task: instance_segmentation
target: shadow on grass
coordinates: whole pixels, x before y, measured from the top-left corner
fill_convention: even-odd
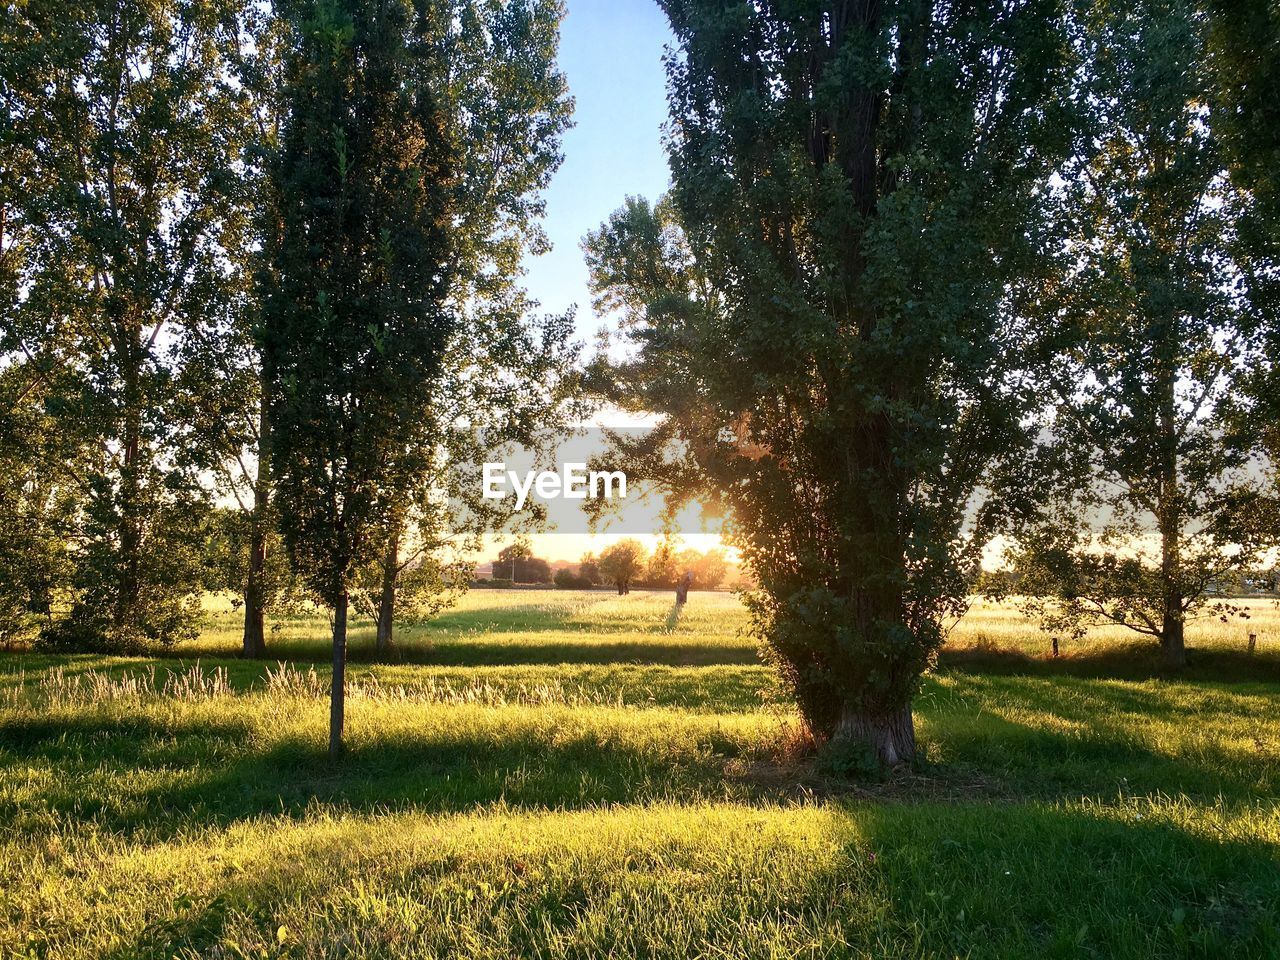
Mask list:
[[[1187,829],[1175,816],[1125,810],[1092,812],[1077,808],[1019,803],[996,804],[862,806],[855,812],[893,908],[888,932],[914,940],[920,955],[990,957],[1155,957],[1200,956],[1275,957],[1280,946],[1280,866],[1276,846],[1226,839]]]
[[[660,632],[668,634],[674,633],[679,625],[684,608],[684,604],[678,602],[673,602],[662,627],[660,628]]]
[[[1029,655],[1020,651],[994,648],[943,648],[939,658],[939,669],[960,672],[999,675],[1068,676],[1098,679],[1104,678],[1137,680],[1156,679],[1226,683],[1280,683],[1280,654],[1268,651],[1251,655],[1246,652],[1215,648],[1188,649],[1188,665],[1180,670],[1165,666],[1159,652],[1148,645],[1125,645],[1058,657]]]
[[[93,711],[52,721],[32,712],[0,721],[0,776],[21,776],[22,770],[53,771],[0,801],[0,821],[40,823],[47,814],[163,837],[188,825],[225,824],[269,813],[300,817],[314,804],[358,812],[411,809],[431,813],[465,811],[499,801],[526,809],[570,809],[664,798],[792,801],[802,796],[811,773],[802,765],[772,765],[766,745],[709,722],[693,731],[656,729],[638,737],[626,735],[627,718],[563,726],[555,714],[505,726],[480,707],[474,723],[446,710],[423,713],[422,726],[377,727],[378,713],[363,718],[347,755],[337,764],[325,757],[320,726],[292,736],[271,731],[272,721],[230,703],[220,718],[208,712],[135,714]],[[973,678],[946,689],[932,688],[916,702],[922,745],[928,758],[917,779],[854,794],[899,800],[988,798],[1010,801],[1176,795],[1235,806],[1280,793],[1280,744],[1259,739],[1254,750],[1239,741],[1265,719],[1239,710],[1202,738],[1164,744],[1140,732],[1135,718],[1153,715],[1184,724],[1175,690],[1018,678]],[[1010,703],[1017,709],[1012,719],[999,711]]]
[[[521,808],[556,809],[673,798],[689,800],[723,798],[731,788],[724,777],[724,761],[742,751],[741,742],[713,728],[675,747],[663,740],[632,744],[590,726],[572,731],[533,727],[504,730],[462,728],[406,732],[402,726],[386,737],[356,738],[339,762],[329,760],[321,740],[278,738],[258,748],[263,731],[242,723],[135,716],[46,721],[31,716],[0,722],[0,776],[25,768],[54,769],[58,775],[43,781],[38,794],[19,801],[0,799],[0,821],[21,822],[23,812],[94,821],[111,829],[165,839],[192,825],[224,825],[267,813],[299,818],[314,804],[358,812],[414,809],[426,813],[458,812],[499,801]]]
[[[597,664],[648,664],[672,666],[753,665],[761,662],[755,647],[711,646],[692,636],[688,642],[595,642],[539,643],[522,639],[509,644],[461,639],[452,639],[429,648],[407,644],[398,647],[398,662],[442,666]],[[376,658],[373,649],[362,644],[350,649],[351,662],[373,662]]]
[[[940,777],[976,778],[1007,795],[1055,799],[1091,796],[1112,800],[1125,796],[1185,795],[1203,800],[1242,803],[1280,793],[1280,743],[1270,719],[1280,702],[1280,695],[1273,689],[1255,697],[1187,684],[1100,684],[1086,679],[1013,676],[984,677],[957,675],[946,690],[931,686],[917,701],[916,714]]]
[[[1275,848],[1205,836],[1170,818],[1156,820],[1030,804],[862,805],[837,808],[827,831],[830,841],[799,862],[791,849],[757,865],[748,884],[735,872],[732,835],[706,855],[637,831],[575,876],[554,845],[509,848],[482,865],[457,856],[444,839],[441,849],[417,844],[409,856],[390,866],[360,849],[362,824],[352,824],[350,837],[305,838],[289,861],[251,853],[238,874],[223,879],[196,904],[152,905],[152,921],[113,955],[122,958],[213,954],[224,940],[254,931],[256,940],[272,943],[279,916],[290,916],[312,944],[362,942],[379,956],[466,955],[482,942],[494,956],[744,956],[749,955],[1038,957],[1274,957],[1280,949],[1280,879]],[[481,878],[502,891],[489,905],[466,907]],[[434,903],[431,911],[377,910],[380,903]],[[360,902],[332,896],[359,878]],[[381,918],[369,941],[358,939],[370,915]],[[696,862],[699,895],[690,898],[687,875]],[[394,821],[377,829],[395,832]]]

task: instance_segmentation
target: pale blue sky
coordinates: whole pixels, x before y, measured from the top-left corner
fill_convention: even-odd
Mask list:
[[[546,194],[547,210],[544,226],[554,247],[550,253],[527,261],[527,288],[547,312],[559,312],[577,303],[577,328],[581,337],[588,340],[601,325],[591,312],[586,270],[579,244],[585,233],[597,226],[630,195],[642,195],[653,201],[667,188],[669,174],[660,141],[660,127],[666,116],[664,76],[661,57],[670,35],[665,18],[653,0],[567,0],[567,13],[562,30],[560,62],[576,104],[573,129],[566,134],[563,145],[564,161]]]

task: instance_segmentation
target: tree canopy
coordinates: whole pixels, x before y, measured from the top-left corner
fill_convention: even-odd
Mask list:
[[[602,305],[621,308],[635,356],[611,372],[612,399],[665,415],[652,438],[627,450],[635,465],[679,495],[717,497],[731,509],[733,538],[760,587],[749,600],[757,629],[814,730],[865,742],[890,763],[913,754],[909,701],[942,638],[944,622],[964,610],[966,574],[981,543],[965,515],[997,455],[1021,442],[1020,317],[1015,307],[1021,284],[1041,268],[1047,244],[1043,190],[1065,145],[1069,49],[1056,4],[1038,1],[960,9],[907,2],[770,5],[672,0],[663,4],[678,42],[669,64],[671,196],[653,208],[633,200],[586,242],[593,280]]]

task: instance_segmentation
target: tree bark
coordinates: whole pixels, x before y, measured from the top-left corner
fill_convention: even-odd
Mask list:
[[[333,648],[333,658],[331,692],[329,755],[332,760],[341,756],[343,749],[343,736],[345,696],[345,661],[347,633],[348,591],[344,586],[334,607]]]
[[[254,504],[250,519],[251,533],[245,594],[245,614],[241,656],[248,659],[260,659],[266,656],[265,639],[265,568],[266,564],[270,498],[270,462],[269,423],[266,406],[264,382],[259,403],[259,426],[257,475],[254,487]]]
[[[390,652],[393,646],[394,612],[398,574],[399,536],[398,531],[391,535],[383,562],[383,578],[377,617],[376,650],[379,655],[384,655]]]
[[[874,714],[851,705],[845,707],[833,737],[835,741],[843,740],[865,743],[870,747],[879,761],[887,766],[894,766],[911,761],[915,755],[916,747],[912,711],[909,703],[897,711],[886,714]]]
[[[1162,631],[1161,639],[1166,665],[1173,668],[1180,668],[1186,666],[1185,627],[1180,608],[1175,615],[1166,610]]]
[[[265,657],[265,587],[264,583],[266,552],[266,532],[258,514],[259,508],[255,505],[248,561],[248,571],[244,597],[245,612],[242,645],[242,657],[248,659],[260,659]]]
[[[117,630],[126,630],[130,619],[135,615],[140,591],[140,560],[142,544],[140,462],[142,422],[141,355],[140,333],[132,322],[123,322],[121,334],[125,345],[120,358],[123,382],[123,419],[119,511],[119,565],[117,573],[117,594],[113,620]]]
[[[1161,542],[1161,583],[1163,598],[1161,641],[1166,665],[1177,670],[1186,664],[1182,579],[1181,536],[1181,518],[1182,510],[1178,455],[1177,416],[1175,393],[1176,373],[1171,356],[1176,349],[1177,324],[1170,322],[1164,346],[1170,355],[1162,360],[1161,369],[1159,421],[1160,447],[1160,480],[1157,504],[1157,519]]]
[[[1175,669],[1183,668],[1186,663],[1184,614],[1180,575],[1181,571],[1181,548],[1177,506],[1173,503],[1162,504],[1161,533],[1162,548],[1161,567],[1161,576],[1163,591],[1163,604],[1160,639],[1166,666]]]

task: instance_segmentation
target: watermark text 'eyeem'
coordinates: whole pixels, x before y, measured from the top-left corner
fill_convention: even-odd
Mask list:
[[[502,499],[509,495],[507,488],[514,492],[517,510],[523,509],[531,490],[542,500],[570,499],[627,498],[627,479],[624,471],[588,471],[585,462],[564,463],[559,471],[527,471],[522,474],[507,469],[505,462],[486,462],[483,466],[483,496],[487,499]]]

